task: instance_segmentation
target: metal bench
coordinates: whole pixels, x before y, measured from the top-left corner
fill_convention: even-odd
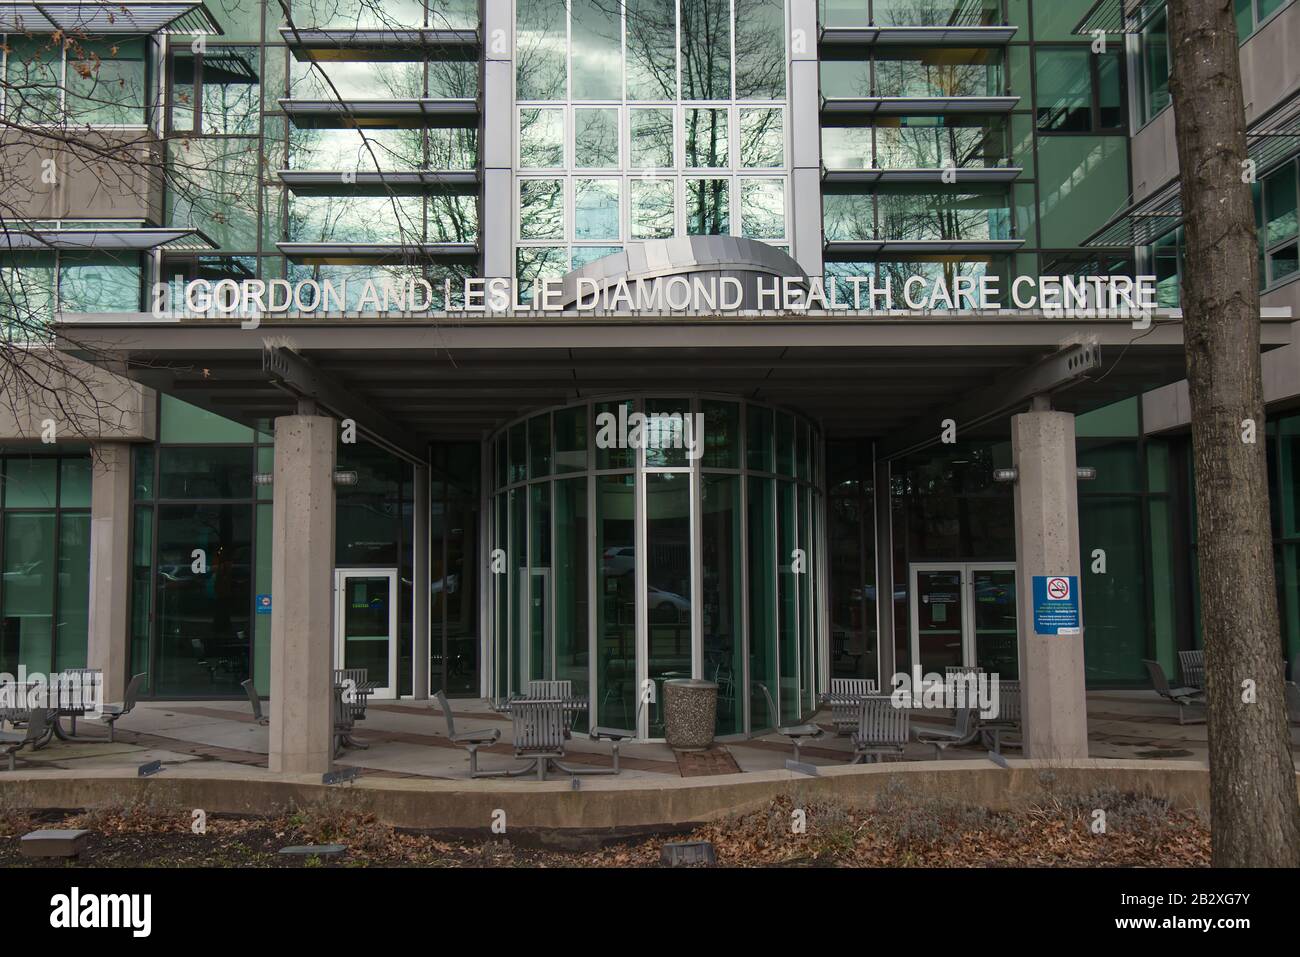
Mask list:
[[[114,741],[115,724],[119,719],[132,711],[135,706],[140,689],[147,677],[147,673],[141,673],[134,676],[126,687],[123,702],[119,704],[103,704],[100,719],[108,723],[109,731],[109,742]]]
[[[979,736],[980,731],[973,707],[964,707],[956,709],[952,728],[922,728],[918,726],[916,730],[916,737],[919,743],[934,745],[936,751],[936,759],[941,759],[944,751],[949,747],[959,746],[971,743]]]
[[[102,693],[102,670],[87,668],[66,669],[55,676],[55,680],[51,687],[50,709],[56,712],[52,726],[53,734],[63,740],[76,736],[76,719],[93,711],[98,704],[97,695]],[[60,724],[61,717],[68,717],[70,722],[69,732],[65,733]]]
[[[31,746],[33,750],[38,746],[38,742],[49,736],[48,713],[44,708],[36,708],[26,712],[26,731],[0,731],[0,743],[7,756],[9,771],[15,771],[15,754],[25,746]]]
[[[909,712],[904,708],[895,708],[891,696],[869,696],[862,699],[857,729],[853,734],[854,756],[851,763],[857,764],[869,756],[878,761],[885,755],[903,756],[909,736]]]
[[[806,723],[795,725],[780,726],[778,710],[770,692],[766,685],[760,682],[754,682],[755,686],[761,689],[767,704],[769,719],[775,726],[776,733],[786,737],[790,740],[793,746],[795,762],[800,762],[800,749],[804,739],[818,739],[825,733],[821,727],[812,723]]]
[[[1205,696],[1203,691],[1189,687],[1171,688],[1160,663],[1152,660],[1143,660],[1152,681],[1153,687],[1158,695],[1179,705],[1179,725],[1205,723],[1205,717],[1185,720],[1184,709],[1190,706],[1205,707]]]
[[[377,686],[374,682],[369,681],[367,670],[363,668],[352,668],[348,669],[333,669],[333,685],[342,689],[344,702],[349,708],[353,722],[365,720],[368,700]]]
[[[861,700],[865,697],[879,693],[877,683],[874,679],[856,678],[831,678],[831,691],[822,696],[822,701],[830,706],[833,724],[837,735],[851,735],[857,728]]]
[[[491,745],[499,740],[501,733],[498,728],[485,728],[457,732],[451,706],[444,692],[440,690],[434,695],[445,720],[448,739],[454,744],[464,747],[469,753],[471,777],[494,776],[494,772],[479,772],[477,764],[477,751],[479,747]]]
[[[260,697],[255,688],[253,678],[241,682],[241,686],[245,691],[251,706],[253,716],[257,724],[265,726],[269,724],[270,717],[263,707]]]
[[[555,699],[566,700],[573,699],[572,680],[531,680],[527,682],[524,697],[531,699]],[[566,709],[564,714],[565,722],[565,737],[571,737],[574,709]]]
[[[983,743],[997,754],[1001,754],[1002,738],[1004,732],[1022,736],[1022,710],[1021,687],[1019,680],[1003,680],[998,682],[998,713],[996,717],[988,719],[980,718],[978,722]]]
[[[1184,685],[1192,689],[1205,690],[1205,675],[1204,650],[1186,650],[1178,652],[1179,665]]]

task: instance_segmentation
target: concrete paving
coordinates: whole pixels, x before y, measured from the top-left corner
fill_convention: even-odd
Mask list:
[[[76,740],[55,740],[41,751],[19,753],[20,767],[98,770],[129,769],[156,759],[168,764],[201,763],[208,767],[268,766],[269,728],[256,723],[245,700],[142,702],[118,724],[117,742],[109,744],[105,727],[91,720],[80,721]],[[368,748],[346,750],[334,763],[384,775],[458,781],[469,780],[468,753],[447,739],[445,721],[433,701],[373,701],[355,737]],[[1206,725],[1179,725],[1178,710],[1147,691],[1105,691],[1088,694],[1089,758],[1207,762]],[[682,762],[664,742],[625,743],[621,750],[622,779],[640,783],[698,775],[724,776],[732,761],[742,774],[781,771],[793,753],[788,741],[777,734],[718,742],[723,760]],[[480,769],[519,768],[514,758],[509,717],[494,712],[483,699],[457,699],[452,704],[458,731],[494,726],[502,732],[500,742],[479,752]],[[828,733],[802,747],[802,761],[822,768],[846,765],[853,751],[849,737],[834,736],[826,710],[813,717]],[[567,749],[571,764],[591,767],[610,766],[610,746],[576,732]],[[914,742],[908,744],[904,761],[933,761],[934,748]],[[950,718],[944,712],[913,713],[913,726],[941,725]],[[975,746],[952,750],[946,760],[987,758],[984,748]],[[1300,728],[1292,727],[1293,752],[1300,758]],[[1006,748],[1007,757],[1020,757],[1017,747]]]

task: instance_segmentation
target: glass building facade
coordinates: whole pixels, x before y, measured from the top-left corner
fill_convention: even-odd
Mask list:
[[[512,276],[524,300],[539,283],[647,243],[725,236],[776,246],[811,276],[929,277],[1155,273],[1162,307],[1178,305],[1182,230],[1099,245],[1093,240],[1141,189],[1136,139],[1170,118],[1168,29],[1163,3],[1146,3],[1099,54],[1077,27],[1093,0],[818,0],[799,21],[794,0],[503,0],[498,36],[478,0],[208,0],[219,33],[87,38],[6,34],[2,113],[11,126],[63,124],[93,137],[145,136],[155,143],[162,170],[147,203],[53,207],[1,226],[114,238],[0,250],[0,318],[7,335],[32,336],[28,315],[137,313],[150,308],[154,283],[168,283],[174,307],[187,280],[350,280],[341,320],[363,319],[352,345],[406,321],[361,301],[363,281],[429,280],[436,310],[461,300],[453,280]],[[357,481],[337,488],[335,557],[340,657],[391,675],[387,693],[504,697],[536,678],[569,679],[593,704],[581,721],[662,735],[663,680],[696,675],[719,683],[719,732],[743,734],[807,716],[832,677],[890,678],[884,670],[971,665],[1017,674],[1013,491],[992,474],[1012,461],[1005,421],[948,444],[886,456],[883,430],[844,429],[762,390],[728,381],[752,356],[710,369],[698,354],[698,382],[620,386],[618,372],[546,388],[519,372],[529,403],[514,405],[466,374],[455,381],[480,402],[470,430],[453,435],[412,428],[419,466],[376,443],[338,443],[337,466]],[[213,697],[270,691],[273,485],[274,424],[263,409],[227,420],[180,389],[156,398],[156,434],[132,450],[129,659],[155,698]],[[1137,386],[1132,395],[1077,417],[1076,455],[1097,477],[1078,487],[1087,680],[1093,688],[1145,686],[1144,657],[1175,671],[1178,651],[1198,647],[1194,495],[1187,435],[1149,432]],[[0,442],[0,671],[84,665],[90,588],[91,451]],[[1284,654],[1300,655],[1300,518],[1296,517],[1300,420],[1284,401],[1271,413],[1267,433]],[[1263,291],[1296,289],[1300,162],[1294,150],[1274,155],[1254,185]],[[703,452],[601,445],[602,415],[703,416]],[[1296,10],[1284,0],[1236,0],[1243,45]],[[459,409],[446,391],[407,408],[395,381],[387,408],[396,424]],[[393,349],[353,379],[433,380]],[[622,358],[624,371],[691,334],[673,325]],[[504,317],[496,324],[502,367],[528,366]],[[133,242],[147,228],[199,231],[184,243]],[[734,323],[734,336],[761,335],[762,323]],[[444,328],[431,329],[428,350],[444,349]],[[957,348],[936,331],[931,351]]]

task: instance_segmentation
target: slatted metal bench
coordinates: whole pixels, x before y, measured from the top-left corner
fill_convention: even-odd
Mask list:
[[[830,706],[833,724],[837,735],[850,735],[857,729],[861,700],[865,697],[879,693],[877,683],[874,679],[856,678],[831,678],[831,691],[822,696],[822,701]]]
[[[1178,652],[1179,665],[1184,685],[1188,687],[1200,690],[1205,690],[1205,673],[1204,650],[1186,650]]]
[[[56,713],[52,726],[53,734],[63,740],[76,736],[76,720],[103,703],[97,699],[102,693],[102,669],[79,668],[65,670],[57,674],[50,688],[50,709]],[[70,729],[66,734],[59,723],[61,717],[69,717]]]
[[[343,690],[343,701],[350,709],[353,722],[365,720],[368,700],[373,693],[377,685],[369,680],[367,669],[363,668],[333,669],[333,684]]]
[[[531,680],[527,682],[524,697],[531,699],[549,699],[570,700],[574,698],[571,680],[552,679],[550,680]],[[571,737],[573,717],[577,709],[566,709],[564,713],[565,731],[565,737]]]
[[[1002,736],[1006,733],[1022,737],[1022,708],[1021,683],[1017,680],[999,680],[998,685],[998,713],[996,717],[978,719],[982,742],[996,753],[1001,754]]]
[[[885,755],[903,756],[908,741],[910,721],[909,712],[904,708],[896,708],[890,696],[877,695],[863,698],[860,706],[857,730],[853,734],[854,755],[852,763],[857,764],[869,756],[878,761]]]

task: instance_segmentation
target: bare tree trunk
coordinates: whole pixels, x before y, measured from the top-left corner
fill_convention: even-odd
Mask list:
[[[1300,812],[1286,716],[1269,513],[1264,408],[1261,377],[1257,235],[1249,183],[1238,41],[1231,0],[1169,0],[1172,87],[1186,244],[1182,305],[1191,406],[1199,538],[1198,561],[1206,669],[1211,790],[1212,858],[1215,866],[1300,866]]]

